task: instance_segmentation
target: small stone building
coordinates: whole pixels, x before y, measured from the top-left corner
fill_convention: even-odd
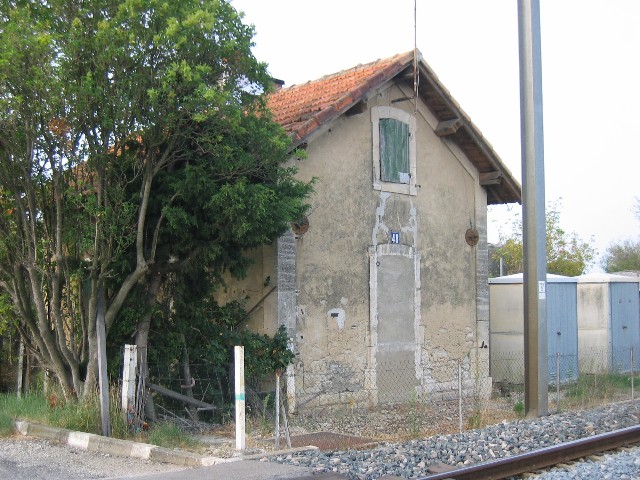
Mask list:
[[[640,370],[640,315],[639,282],[637,277],[614,274],[595,273],[578,276],[578,335],[581,373],[627,372],[631,371],[631,358],[633,354],[634,371]]]
[[[244,299],[252,317],[247,327],[271,335],[285,324],[298,360],[289,370],[288,389],[290,407],[309,405],[315,402],[371,405],[401,402],[450,387],[461,363],[465,376],[490,385],[488,373],[489,314],[487,220],[487,205],[521,202],[521,186],[417,51],[411,51],[276,91],[268,100],[277,121],[290,133],[294,147],[306,150],[306,159],[292,159],[302,180],[317,179],[308,216],[298,221],[276,244],[254,251],[255,265],[246,279],[230,283],[218,301]]]
[[[502,382],[524,384],[524,277],[522,273],[490,278],[490,339],[491,375],[494,382]],[[562,382],[578,379],[578,363],[577,278],[551,274],[546,275],[546,310],[549,383],[554,385],[558,379]]]

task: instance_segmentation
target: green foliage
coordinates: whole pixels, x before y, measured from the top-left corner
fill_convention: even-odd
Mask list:
[[[548,205],[546,211],[546,239],[547,273],[569,276],[577,276],[583,274],[593,263],[595,256],[595,249],[591,246],[593,239],[588,242],[580,239],[576,233],[568,233],[560,226],[560,200]],[[512,224],[512,231],[508,234],[500,233],[500,246],[494,251],[493,258],[496,262],[502,257],[506,275],[523,272],[523,247],[522,220],[518,214]]]
[[[608,246],[607,250],[603,256],[601,263],[602,268],[609,273],[628,271],[640,271],[640,239],[634,240],[625,240],[618,243],[613,243]],[[636,198],[634,208],[636,218],[640,221],[640,198]]]
[[[4,437],[12,435],[14,430],[13,418],[4,411],[0,409],[0,437]]]
[[[517,401],[514,405],[513,409],[516,414],[520,417],[524,417],[525,411],[524,401]]]
[[[160,422],[153,425],[145,437],[147,442],[164,448],[178,448],[193,451],[198,451],[202,452],[205,448],[204,445],[182,431],[179,427],[174,424],[166,422]]]
[[[4,437],[12,435],[14,431],[14,420],[16,417],[16,403],[18,400],[15,395],[0,394],[0,437]]]
[[[267,394],[263,399],[260,414],[260,429],[262,437],[270,435],[272,431],[272,420],[270,414],[270,410],[274,407],[272,398],[271,394]]]
[[[305,213],[312,184],[295,180],[295,169],[286,167],[291,141],[266,108],[265,94],[272,86],[266,66],[251,54],[253,32],[227,0],[185,0],[176,2],[128,0],[47,1],[29,0],[0,3],[0,292],[0,311],[6,299],[14,308],[21,327],[47,369],[55,373],[66,397],[91,393],[95,380],[97,356],[92,338],[98,293],[106,292],[106,324],[111,352],[117,349],[115,340],[130,336],[149,315],[163,323],[157,327],[173,341],[190,337],[189,299],[194,285],[203,284],[199,298],[210,295],[226,272],[242,277],[249,264],[245,251],[274,240]],[[225,358],[229,345],[242,340],[262,359],[254,368],[258,372],[271,362],[271,342],[237,331],[222,335],[226,341],[208,346],[209,361]],[[214,317],[204,315],[193,320],[196,329]],[[174,302],[176,315],[169,314],[169,299]],[[159,277],[161,289],[150,288]]]
[[[627,271],[640,271],[640,240],[626,240],[619,243],[615,243],[608,246],[607,250],[602,259],[601,267],[608,273]]]
[[[15,313],[14,307],[9,297],[6,292],[0,292],[0,336],[2,336],[9,332],[14,332],[17,320],[17,316]]]
[[[101,434],[101,420],[99,400],[98,395],[94,393],[93,395],[87,395],[81,400],[63,401],[60,397],[55,407],[50,409],[47,421],[52,425],[71,430],[76,431],[88,432],[97,434]]]
[[[245,373],[248,378],[260,378],[286,368],[294,360],[294,355],[288,348],[288,340],[285,328],[281,326],[273,337],[253,332],[242,326],[248,318],[246,312],[238,302],[231,302],[221,307],[210,297],[201,299],[201,308],[197,308],[198,300],[194,298],[190,308],[179,309],[172,315],[168,315],[161,321],[165,327],[151,332],[150,344],[154,346],[149,352],[151,362],[163,364],[178,364],[182,359],[186,348],[191,363],[216,366],[225,378],[233,364],[233,347],[238,346],[245,346]]]
[[[412,392],[412,394],[409,403],[409,411],[408,416],[409,430],[409,434],[410,438],[415,439],[420,438],[421,429],[419,408],[417,396],[416,392]]]
[[[631,391],[632,379],[629,374],[613,373],[606,373],[608,374],[594,375],[585,374],[579,376],[578,380],[569,387],[566,392],[566,397],[570,399],[578,400],[583,403],[595,402],[599,399],[607,399],[614,398],[621,393],[625,395]],[[634,386],[640,385],[640,378],[634,375]]]
[[[99,404],[97,395],[91,395],[82,401],[65,401],[56,395],[55,405],[50,394],[47,398],[41,394],[32,394],[26,395],[19,399],[14,395],[0,394],[0,437],[12,435],[14,431],[14,420],[19,418],[37,423],[88,433],[101,434]],[[119,390],[115,387],[111,387],[110,418],[112,429],[112,436],[116,438],[137,440],[168,448],[184,448],[194,451],[202,451],[203,445],[187,435],[174,425],[163,423],[155,424],[150,430],[133,438],[128,432],[118,405],[118,397],[113,393]]]
[[[43,394],[24,394],[20,399],[14,394],[0,394],[0,411],[5,416],[10,417],[12,422],[17,418],[21,418],[30,420],[36,422],[46,423],[48,417],[49,409],[46,399]]]

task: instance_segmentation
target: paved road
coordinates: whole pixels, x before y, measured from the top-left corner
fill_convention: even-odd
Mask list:
[[[299,480],[346,480],[347,477],[330,474],[313,475],[308,468],[264,462],[256,460],[246,460],[205,467],[147,475],[143,477],[113,477],[113,479],[158,480],[256,480],[276,480],[280,479]]]
[[[261,461],[261,455],[241,460],[233,458],[211,466],[212,458],[178,450],[160,448],[145,444],[71,431],[24,421],[16,421],[16,427],[22,434],[7,438],[0,438],[0,480],[77,480],[91,478],[111,479],[180,480],[233,480],[237,479],[250,480],[304,479],[323,480],[345,479],[346,477],[334,474],[313,475],[313,471],[307,467],[299,467]]]
[[[224,463],[208,467],[190,468],[173,464],[157,462],[88,451],[29,437],[16,436],[9,438],[0,438],[0,480],[77,480],[84,479],[191,480],[237,480],[266,480],[311,478],[330,480],[325,476],[312,475],[308,468],[249,460]]]
[[[117,477],[126,477],[138,475],[184,470],[183,466],[91,452],[30,437],[15,436],[17,437],[0,438],[0,480],[60,480]]]

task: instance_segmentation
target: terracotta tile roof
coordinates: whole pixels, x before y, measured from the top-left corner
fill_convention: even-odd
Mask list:
[[[306,142],[317,132],[358,103],[370,93],[390,81],[402,82],[410,89],[413,85],[413,75],[400,75],[412,66],[416,55],[418,59],[419,75],[419,97],[440,123],[437,130],[438,136],[445,136],[458,145],[478,170],[482,185],[486,187],[488,204],[521,202],[521,187],[490,144],[461,108],[422,57],[419,51],[412,51],[382,59],[323,77],[317,80],[279,90],[271,94],[267,101],[276,121],[285,128],[292,140],[292,146],[296,147]]]
[[[390,80],[412,63],[414,56],[413,51],[361,65],[299,85],[284,88],[270,95],[268,102],[269,107],[275,116],[275,120],[282,125],[292,137],[294,146],[302,141],[322,125],[343,113],[358,102],[371,90]]]

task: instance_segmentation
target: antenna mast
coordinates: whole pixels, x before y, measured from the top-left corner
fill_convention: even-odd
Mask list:
[[[413,63],[414,69],[414,104],[415,108],[414,113],[417,113],[418,105],[418,95],[419,75],[418,60],[417,37],[417,0],[414,0],[414,59]]]

